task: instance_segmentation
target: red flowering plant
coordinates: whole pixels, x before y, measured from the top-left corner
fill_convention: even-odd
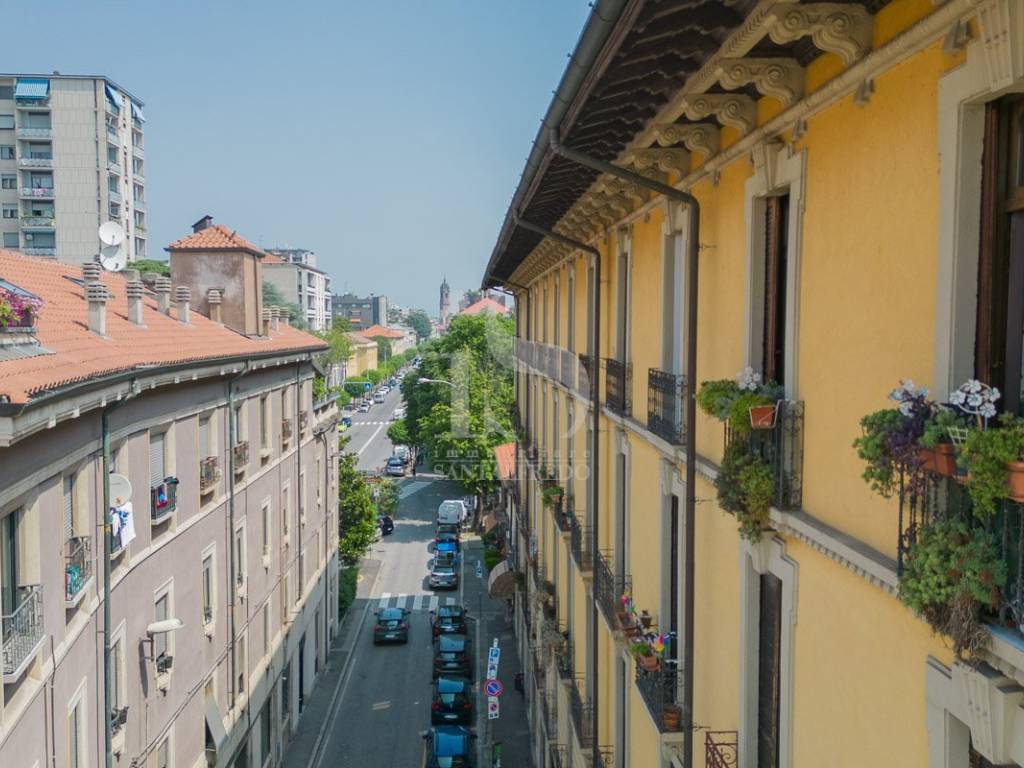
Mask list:
[[[42,306],[42,302],[39,298],[0,287],[0,330],[11,328],[31,328],[34,324],[34,320]]]

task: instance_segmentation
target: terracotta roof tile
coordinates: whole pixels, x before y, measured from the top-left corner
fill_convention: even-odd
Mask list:
[[[503,305],[489,297],[485,297],[469,306],[458,314],[469,315],[476,315],[485,312],[489,312],[496,315],[502,315],[507,314],[511,311],[509,307]]]
[[[513,479],[515,475],[516,445],[514,442],[497,445],[493,450],[495,456],[497,467],[499,480]]]
[[[265,353],[325,349],[326,345],[321,339],[289,326],[283,326],[268,338],[248,338],[193,311],[188,326],[180,324],[173,309],[171,316],[160,314],[152,297],[144,298],[144,328],[128,321],[125,279],[118,274],[104,273],[102,279],[111,295],[107,303],[107,338],[102,338],[88,330],[83,287],[69,278],[81,280],[79,267],[0,250],[0,278],[42,298],[43,305],[36,323],[38,343],[54,353],[0,362],[0,394],[8,397],[12,403],[24,403],[36,393],[107,374],[129,370],[135,366],[212,360]]]
[[[214,251],[218,250],[233,251],[242,250],[262,256],[266,256],[265,252],[240,236],[236,232],[221,224],[215,224],[177,240],[167,247],[167,251],[180,250],[191,250]]]
[[[365,337],[372,338],[382,337],[392,339],[401,339],[406,335],[399,331],[376,324],[359,332]]]

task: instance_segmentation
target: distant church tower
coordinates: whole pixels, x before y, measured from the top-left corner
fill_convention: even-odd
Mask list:
[[[440,322],[442,326],[447,326],[450,313],[450,289],[445,277],[440,288],[440,305],[439,312]]]

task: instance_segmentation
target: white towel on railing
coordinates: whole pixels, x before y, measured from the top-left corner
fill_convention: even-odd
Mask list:
[[[112,514],[111,518],[113,535],[118,538],[121,548],[125,547],[135,538],[136,534],[134,524],[132,503],[129,501],[118,507],[112,509]]]

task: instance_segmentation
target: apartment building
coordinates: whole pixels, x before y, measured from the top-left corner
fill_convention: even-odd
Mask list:
[[[503,285],[516,292],[518,443],[511,507],[513,554],[524,583],[516,598],[516,630],[524,659],[536,765],[631,768],[928,766],[935,768],[1024,765],[1023,513],[996,465],[987,497],[975,472],[931,463],[919,428],[900,446],[878,424],[905,426],[921,406],[937,440],[967,463],[978,459],[952,442],[960,433],[979,446],[990,429],[1015,430],[984,419],[993,410],[1022,414],[1020,226],[1024,5],[1012,0],[880,0],[844,3],[597,0],[543,122],[485,273],[483,287]],[[867,466],[853,446],[865,415],[881,411],[865,424],[877,450]],[[947,431],[936,412],[960,425]]]
[[[278,766],[300,719],[337,627],[336,408],[312,402],[313,358],[324,350],[323,341],[289,326],[276,307],[261,310],[262,327],[251,334],[235,322],[252,314],[233,305],[257,301],[257,288],[223,294],[211,288],[201,313],[194,309],[191,289],[163,278],[149,291],[134,272],[102,273],[96,263],[75,266],[0,250],[0,305],[18,307],[0,326],[0,641],[3,663],[0,702],[0,765],[21,768],[103,766],[108,740],[114,767]],[[109,514],[104,515],[104,470],[111,470]]]
[[[281,292],[286,301],[299,305],[302,309],[309,327],[316,332],[328,329],[332,319],[332,307],[331,278],[316,266],[316,254],[312,251],[301,249],[282,249],[272,248],[267,250],[269,257],[264,259],[264,279],[274,284]]]
[[[125,253],[128,260],[147,257],[147,221],[143,101],[107,78],[102,76],[0,74],[0,247],[75,264],[93,260],[101,247],[97,228],[105,221],[117,221],[126,231]]]
[[[334,317],[342,317],[349,320],[354,331],[361,331],[375,324],[384,325],[388,324],[388,301],[386,296],[379,296],[372,294],[368,297],[359,297],[350,293],[340,295],[333,295],[332,300],[332,311]]]

